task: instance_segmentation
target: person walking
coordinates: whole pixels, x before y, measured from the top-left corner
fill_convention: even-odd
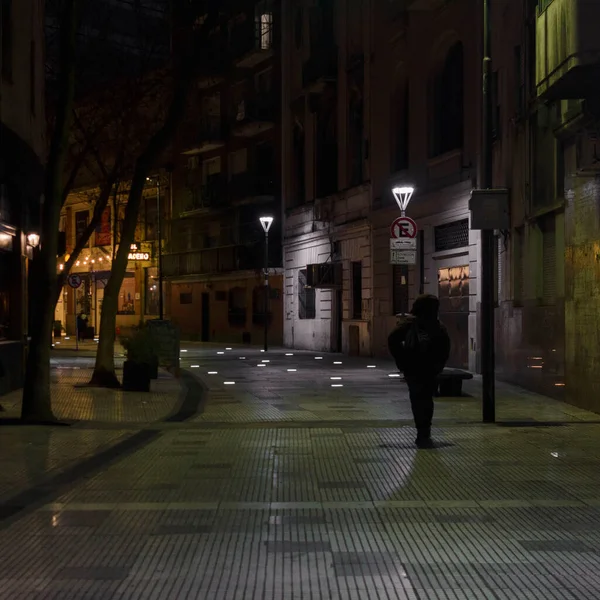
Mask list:
[[[83,342],[86,337],[86,333],[88,318],[86,314],[82,311],[77,317],[77,333],[79,342]]]
[[[442,371],[449,357],[450,349],[450,341],[446,328],[439,322],[439,299],[434,294],[420,295],[415,301],[410,314],[402,317],[397,327],[388,337],[388,346],[399,370],[403,373],[408,386],[412,411],[417,432],[416,444],[418,448],[430,448],[434,446],[431,436],[431,428],[434,410],[433,398],[437,389],[437,377]]]

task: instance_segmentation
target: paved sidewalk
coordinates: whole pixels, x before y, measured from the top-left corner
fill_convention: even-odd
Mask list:
[[[468,390],[474,397],[438,402],[437,449],[418,452],[414,447],[405,388],[386,363],[307,353],[216,348],[183,345],[183,364],[209,386],[205,410],[186,421],[156,422],[142,427],[143,442],[46,490],[47,502],[16,514],[0,515],[0,600],[118,599],[403,600],[588,600],[600,597],[600,426],[598,416],[508,387],[500,386],[499,414],[514,421],[506,425],[480,425],[476,381]],[[92,429],[70,430],[116,433],[122,423],[88,424]],[[22,445],[23,461],[38,451]]]
[[[11,499],[19,493],[44,484],[52,476],[117,445],[121,441],[130,437],[138,428],[162,421],[175,413],[182,402],[184,391],[179,381],[161,371],[158,381],[152,382],[151,393],[136,393],[87,387],[92,373],[93,358],[82,356],[72,358],[62,355],[52,359],[52,379],[51,392],[54,413],[58,419],[72,425],[54,427],[24,426],[15,422],[20,417],[22,391],[16,391],[2,397],[3,411],[0,415],[0,444],[4,451],[0,455],[0,502],[14,503]]]

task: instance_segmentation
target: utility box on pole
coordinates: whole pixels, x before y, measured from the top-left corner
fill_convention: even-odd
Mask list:
[[[510,230],[509,189],[474,189],[472,193],[469,205],[471,213],[471,221],[470,228],[473,230]]]

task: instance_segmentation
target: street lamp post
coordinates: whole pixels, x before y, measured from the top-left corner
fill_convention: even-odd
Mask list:
[[[495,423],[495,399],[494,304],[494,231],[489,229],[483,229],[481,233],[482,262],[481,271],[482,284],[481,289],[481,360],[482,382],[482,409],[483,423]],[[490,0],[483,0],[483,77],[482,102],[483,106],[482,115],[482,161],[480,189],[492,189],[492,105],[491,86],[492,70]]]
[[[273,221],[273,217],[267,216],[258,218],[260,222],[265,234],[264,276],[264,351],[267,352],[268,348],[268,319],[269,297],[269,285],[268,262],[268,233]]]
[[[157,241],[158,251],[157,249],[158,257],[158,277],[159,299],[159,320],[164,320],[163,289],[163,279],[162,256],[162,224],[160,198],[160,176],[156,176],[156,193],[157,215]],[[152,180],[152,178],[147,178],[148,182]]]

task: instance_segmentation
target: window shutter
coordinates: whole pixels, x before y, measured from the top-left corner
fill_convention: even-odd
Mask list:
[[[515,304],[521,304],[524,296],[524,230],[522,227],[515,230],[515,236],[513,248],[513,259],[514,281],[514,297],[513,299]]]
[[[544,305],[552,305],[555,303],[556,291],[556,244],[555,225],[554,214],[550,218],[545,220],[542,226],[542,259],[543,263],[542,272],[543,279],[542,286],[542,300]]]
[[[307,272],[304,268],[298,271],[298,291],[299,313],[299,319],[306,319],[306,298],[305,289],[307,278]]]
[[[503,265],[503,241],[502,237],[497,237],[497,292],[496,296],[498,305],[501,303],[502,299]]]

